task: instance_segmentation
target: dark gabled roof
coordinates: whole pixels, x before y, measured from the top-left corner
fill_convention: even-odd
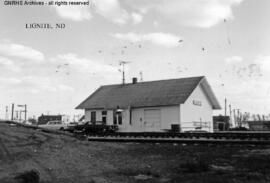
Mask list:
[[[175,79],[155,81],[145,82],[141,82],[134,84],[128,84],[108,85],[102,86],[98,89],[91,95],[79,105],[75,109],[114,109],[118,107],[122,108],[133,107],[146,107],[159,106],[178,105],[184,103],[196,87],[203,81],[207,82],[204,76],[195,77]],[[218,108],[219,106],[217,101],[213,104],[213,108]],[[212,92],[208,95],[214,95]],[[212,102],[210,98],[208,99]]]

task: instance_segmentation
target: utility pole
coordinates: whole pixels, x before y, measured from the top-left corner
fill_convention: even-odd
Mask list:
[[[232,126],[232,115],[231,104],[229,104],[229,108],[230,122],[230,126]]]
[[[13,121],[14,117],[14,103],[12,103],[11,118],[11,121]]]
[[[141,70],[139,74],[140,74],[140,80],[142,83],[143,79],[143,72]]]
[[[235,127],[237,123],[235,122],[237,122],[236,118],[235,109],[233,109],[233,111],[234,121]]]
[[[15,112],[16,116],[16,120],[20,119],[19,118],[19,111],[17,109]]]
[[[26,123],[27,117],[27,105],[26,104],[24,105],[16,105],[19,107],[24,107],[24,110],[22,111],[20,109],[20,121],[21,119],[21,112],[25,112],[24,113],[25,117],[24,115],[25,121]]]
[[[8,106],[6,106],[6,110],[5,119],[8,120]]]
[[[239,128],[240,126],[240,109],[236,109],[237,113],[237,124]]]
[[[124,86],[125,82],[125,65],[131,62],[127,61],[120,60],[119,64],[120,64],[121,67],[122,65],[122,83]]]
[[[25,105],[25,112],[24,110],[25,114],[25,123],[27,120],[27,105],[25,103],[24,107]]]
[[[227,116],[227,99],[225,97],[225,104],[224,111],[224,115]]]
[[[19,120],[21,123],[21,115],[22,111],[20,109],[19,114]]]

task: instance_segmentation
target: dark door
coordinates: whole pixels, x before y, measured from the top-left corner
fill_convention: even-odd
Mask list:
[[[96,123],[96,113],[97,112],[93,111],[91,113],[91,121],[92,123]]]

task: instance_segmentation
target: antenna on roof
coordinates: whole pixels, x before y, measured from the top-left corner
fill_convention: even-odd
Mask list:
[[[125,84],[125,65],[131,62],[128,61],[120,60],[119,63],[120,66],[122,66],[122,78],[123,76],[122,80],[122,84]]]
[[[140,76],[140,80],[142,83],[143,79],[143,72],[141,71],[139,72]]]

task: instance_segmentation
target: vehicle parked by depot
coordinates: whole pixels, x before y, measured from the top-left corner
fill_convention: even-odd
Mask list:
[[[70,132],[74,132],[74,131],[76,127],[77,125],[78,127],[78,122],[70,122],[69,124],[68,122],[67,129],[66,130]]]
[[[67,124],[63,123],[64,122],[57,120],[53,120],[55,121],[49,121],[45,124],[38,125],[38,127],[49,129],[56,130],[66,130],[67,128]]]
[[[100,121],[92,122],[89,121],[82,124],[77,124],[79,125],[74,126],[74,132],[82,132],[86,134],[100,134],[109,133],[113,133],[119,130],[117,125],[107,125]]]

